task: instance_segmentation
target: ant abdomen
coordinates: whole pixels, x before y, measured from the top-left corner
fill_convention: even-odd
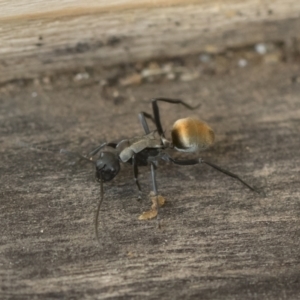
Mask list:
[[[171,134],[172,136],[172,143],[176,150],[183,152],[194,152],[205,149],[211,146],[214,142],[215,137],[214,132],[206,123],[199,120],[195,118],[189,117],[188,118],[180,119],[175,122],[173,126]]]

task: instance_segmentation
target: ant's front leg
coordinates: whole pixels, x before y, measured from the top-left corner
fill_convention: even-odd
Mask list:
[[[163,206],[165,202],[165,200],[162,196],[158,195],[158,191],[156,177],[156,167],[154,162],[151,162],[151,172],[153,188],[153,192],[150,193],[150,197],[152,202],[151,210],[145,212],[141,215],[139,216],[139,220],[146,220],[154,218],[158,215],[159,206]],[[140,112],[139,117],[140,121],[146,134],[149,134],[150,132],[148,124],[146,118],[148,118],[155,122],[154,118],[149,114],[144,112]],[[137,178],[137,175],[134,177]],[[138,184],[137,180],[136,183]]]
[[[138,180],[138,167],[136,159],[136,155],[133,155],[132,160],[133,167],[134,173],[134,179],[136,184],[139,191],[138,201],[140,201],[142,197],[141,198],[142,194],[142,193],[140,184]]]
[[[152,161],[151,164],[151,172],[153,187],[153,192],[150,193],[150,197],[152,202],[151,210],[144,212],[139,216],[139,220],[148,220],[152,219],[156,217],[158,218],[159,208],[165,204],[165,200],[162,196],[158,195],[157,185],[156,178],[156,167],[154,163]],[[158,227],[160,227],[160,223],[158,223]]]

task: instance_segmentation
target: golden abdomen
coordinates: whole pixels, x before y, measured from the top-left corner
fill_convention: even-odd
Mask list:
[[[209,147],[213,144],[215,136],[213,130],[205,123],[195,118],[187,117],[189,118],[180,119],[175,122],[171,133],[172,137],[172,141],[174,146],[178,151],[187,152],[194,152],[205,149]]]

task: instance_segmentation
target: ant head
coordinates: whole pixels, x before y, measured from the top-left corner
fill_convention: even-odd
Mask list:
[[[96,162],[96,178],[105,182],[105,181],[109,181],[113,179],[118,173],[120,169],[120,165],[118,156],[115,154],[111,152],[101,152],[99,158]]]
[[[215,136],[213,130],[205,123],[195,118],[188,118],[180,119],[175,122],[171,133],[172,135],[172,142],[176,150],[183,152],[195,152],[199,150],[203,150],[209,147],[213,144]]]

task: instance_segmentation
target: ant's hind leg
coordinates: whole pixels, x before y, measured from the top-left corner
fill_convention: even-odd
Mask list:
[[[263,196],[265,196],[265,193],[258,190],[250,185],[242,179],[237,175],[218,166],[212,163],[206,161],[200,158],[198,159],[178,160],[173,158],[166,154],[165,154],[164,158],[165,160],[173,162],[174,164],[183,165],[192,165],[204,163],[204,164],[208,165],[213,168],[226,175],[236,179],[239,181],[248,188],[253,191]]]
[[[193,107],[183,101],[179,99],[159,98],[155,98],[151,100],[152,104],[152,109],[154,116],[154,118],[151,114],[144,112],[139,113],[139,118],[146,134],[150,133],[150,131],[147,123],[146,118],[150,119],[155,125],[158,132],[160,136],[165,137],[161,123],[160,116],[159,108],[157,103],[158,101],[170,103],[175,104],[180,104],[191,110],[193,110],[199,107],[200,105],[199,103],[197,106]]]
[[[179,99],[160,98],[155,98],[151,100],[152,104],[152,111],[153,109],[154,118],[157,130],[158,130],[159,135],[165,137],[161,123],[159,109],[157,102],[159,101],[164,102],[175,104],[180,104],[187,108],[191,110],[193,110],[199,107],[200,105],[199,103],[197,106],[193,107],[183,101]]]
[[[267,195],[263,192],[265,191],[260,191],[255,188],[251,186],[246,182],[243,180],[237,175],[218,166],[212,163],[205,161],[201,159],[201,162],[206,164],[219,171],[229,176],[238,180],[239,181],[251,190],[259,194],[264,197]]]

